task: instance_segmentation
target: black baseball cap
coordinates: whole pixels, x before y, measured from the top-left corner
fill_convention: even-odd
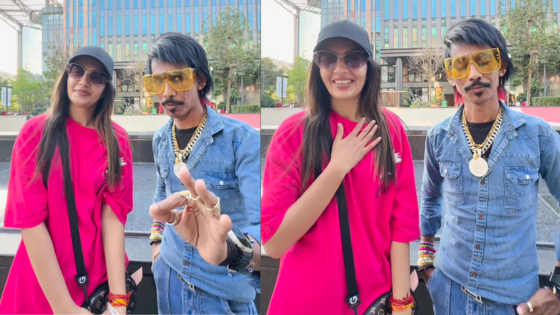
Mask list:
[[[318,38],[317,43],[313,51],[316,52],[322,43],[329,39],[334,38],[345,38],[350,40],[356,43],[362,47],[368,54],[371,58],[372,54],[371,46],[368,34],[363,28],[356,24],[352,22],[347,20],[331,23],[325,26],[320,32]]]
[[[114,64],[113,60],[109,54],[103,49],[99,47],[93,46],[87,46],[80,48],[68,62],[69,63],[75,62],[78,58],[83,57],[91,57],[99,61],[103,65],[108,76],[110,80],[112,80],[112,76]]]

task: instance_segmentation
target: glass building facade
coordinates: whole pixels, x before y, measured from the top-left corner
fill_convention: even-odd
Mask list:
[[[94,45],[104,48],[113,58],[115,62],[131,62],[144,60],[147,52],[153,42],[162,34],[168,32],[178,32],[190,35],[203,44],[203,26],[205,21],[211,21],[223,7],[230,6],[238,8],[248,20],[251,35],[249,44],[260,43],[260,0],[65,0],[64,15],[64,27],[67,41],[76,46]]]

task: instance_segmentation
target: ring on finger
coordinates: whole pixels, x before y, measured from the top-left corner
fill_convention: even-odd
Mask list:
[[[220,198],[218,198],[218,202],[211,208],[209,208],[205,207],[205,209],[209,211],[215,216],[219,216],[220,214]]]
[[[174,218],[172,222],[166,222],[169,224],[173,226],[176,226],[179,222],[180,218],[178,214],[179,211],[177,210],[173,210],[172,212],[174,216]]]
[[[529,312],[531,313],[535,310],[534,309],[530,301],[527,301],[526,304],[527,304],[529,308]]]

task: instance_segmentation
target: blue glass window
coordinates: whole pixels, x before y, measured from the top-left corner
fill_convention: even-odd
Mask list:
[[[177,17],[177,32],[182,32],[182,21],[181,14],[178,14]]]
[[[456,3],[455,1],[451,1],[451,17],[455,17],[456,15]]]
[[[170,14],[168,16],[168,30],[166,31],[171,32],[173,31],[173,16],[174,15]]]
[[[117,4],[117,9],[121,9],[121,0],[116,0]]]
[[[432,0],[432,18],[436,18],[437,16],[437,7],[436,0]],[[442,1],[442,2],[446,2],[444,1],[446,0]]]
[[[475,15],[476,13],[476,3],[475,3],[476,1],[475,0],[471,0],[471,15]]]
[[[395,1],[394,2],[394,19],[397,20],[399,19],[399,1],[397,0]]]
[[[78,23],[78,27],[81,28],[83,27],[83,13],[81,10],[79,13]]]
[[[109,36],[112,36],[113,34],[113,24],[114,20],[110,19],[108,20],[109,24],[108,22],[109,30],[108,30],[109,32]]]
[[[427,17],[427,0],[422,0],[422,17],[425,18]]]
[[[404,0],[403,7],[403,19],[408,19],[408,7],[407,2],[409,1],[405,0]]]
[[[186,33],[190,33],[191,32],[190,25],[190,14],[186,14]]]
[[[125,29],[126,35],[130,35],[130,16],[125,16]]]
[[[136,15],[132,18],[134,18],[134,34],[137,35],[138,35],[139,31],[139,29],[138,16]]]
[[[138,0],[134,0],[134,9],[137,9],[138,7]]]
[[[105,28],[104,17],[100,17],[100,35],[103,36],[105,35]]]
[[[159,33],[161,34],[165,33],[164,26],[165,28],[164,23],[164,15],[162,14],[160,14],[160,26]]]
[[[121,35],[122,33],[122,23],[121,16],[118,16],[117,19],[117,35]]]
[[[412,11],[413,19],[416,19],[417,17],[417,11],[418,13],[417,5],[417,1],[419,0],[413,0],[413,4],[412,8],[413,12]]]
[[[92,27],[97,27],[97,15],[96,13],[98,12],[94,11],[92,13]]]
[[[464,16],[462,17],[466,16],[466,0],[461,0],[461,16]]]
[[[442,18],[446,17],[446,1],[441,1],[441,16]]]
[[[143,22],[142,28],[143,28],[142,30],[143,34],[147,34],[147,19],[146,15],[143,15],[142,24]]]
[[[195,27],[195,33],[199,33],[199,15],[197,12],[195,15],[194,25]]]
[[[104,4],[105,0],[100,0],[100,4],[99,2],[100,6],[100,10],[104,10]]]
[[[97,40],[96,36],[97,37],[95,32],[94,31],[92,38],[92,44],[93,46],[97,46]]]
[[[156,27],[155,14],[152,14],[151,17],[151,34],[156,34]]]
[[[376,5],[376,10],[379,11],[380,11],[380,0],[377,0],[376,3],[376,4],[375,7]],[[373,8],[373,3],[372,6]]]
[[[491,0],[491,15],[496,15],[496,5],[495,0]]]
[[[486,14],[486,0],[481,0],[481,16],[485,16]]]
[[[385,0],[385,20],[389,20],[389,0]]]

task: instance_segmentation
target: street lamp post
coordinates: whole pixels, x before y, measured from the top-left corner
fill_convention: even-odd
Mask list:
[[[543,76],[544,82],[544,95],[546,98],[547,94],[547,87],[546,70],[546,65],[547,61],[546,60],[542,60],[544,61],[540,61],[543,63],[544,69],[544,78]]]
[[[244,90],[243,77],[244,73],[240,71],[238,72],[241,78],[241,105],[244,105]]]

